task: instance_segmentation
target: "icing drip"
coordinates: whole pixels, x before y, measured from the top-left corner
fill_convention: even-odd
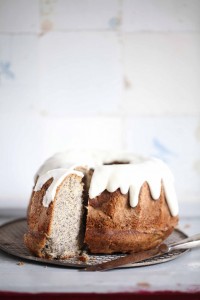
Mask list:
[[[133,164],[109,165],[104,165],[96,167],[93,174],[89,191],[89,197],[92,199],[99,195],[105,190],[112,192],[116,191],[119,188],[122,194],[125,194],[129,192],[130,204],[131,208],[137,206],[139,197],[140,190],[142,186],[145,181],[148,183],[152,197],[155,200],[159,199],[161,190],[161,180],[163,183],[163,185],[167,202],[172,215],[175,216],[178,214],[178,208],[176,195],[174,187],[174,179],[172,174],[168,167],[164,163],[157,159],[145,159],[140,161]]]
[[[83,177],[83,173],[73,170],[78,166],[83,166],[87,168],[94,168],[94,172],[92,178],[89,190],[89,197],[92,199],[99,195],[105,190],[113,192],[120,188],[122,194],[129,193],[131,207],[137,207],[140,190],[144,182],[148,183],[152,197],[155,200],[159,199],[161,190],[161,181],[163,184],[165,195],[172,216],[176,216],[178,213],[178,205],[174,185],[174,179],[172,174],[167,165],[160,160],[155,158],[148,159],[143,157],[133,155],[129,153],[112,153],[105,151],[70,150],[62,153],[58,153],[49,159],[41,166],[35,177],[39,176],[37,183],[34,190],[40,190],[45,182],[49,179],[53,177],[54,179],[46,193],[43,200],[43,205],[47,207],[54,198],[58,186],[67,175],[72,174],[76,174]],[[104,165],[113,162],[120,162],[126,164],[118,164]]]
[[[61,169],[55,169],[48,171],[39,177],[36,184],[34,188],[34,191],[38,191],[41,190],[42,186],[50,179],[53,178],[53,181],[46,191],[46,192],[43,198],[43,205],[44,207],[48,207],[49,205],[54,199],[56,192],[57,188],[67,176],[71,174],[75,174],[81,177],[83,177],[84,176],[82,172],[76,171],[72,169],[65,169],[59,168]]]

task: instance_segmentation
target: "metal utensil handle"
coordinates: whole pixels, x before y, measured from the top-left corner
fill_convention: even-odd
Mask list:
[[[183,239],[182,243],[177,244],[169,245],[169,251],[175,250],[178,249],[191,249],[196,247],[200,247],[200,240],[186,242],[185,243]]]
[[[181,245],[188,242],[196,241],[200,240],[200,233],[194,235],[179,241],[179,242],[173,243],[169,246],[172,247],[173,247],[177,245]]]

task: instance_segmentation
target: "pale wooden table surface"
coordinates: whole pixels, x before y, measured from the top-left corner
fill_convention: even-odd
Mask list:
[[[0,250],[0,291],[6,291],[29,292],[93,292],[101,293],[120,292],[135,292],[143,290],[148,291],[178,291],[185,292],[200,291],[200,249],[195,249],[172,261],[166,263],[144,267],[114,270],[107,272],[80,272],[79,270],[50,266],[45,266],[25,261],[23,266],[18,266],[19,259],[8,255]],[[181,210],[179,228],[189,235],[195,234],[200,232],[200,203],[183,205]],[[0,224],[21,217],[25,216],[25,211],[17,209],[1,209],[0,214]]]

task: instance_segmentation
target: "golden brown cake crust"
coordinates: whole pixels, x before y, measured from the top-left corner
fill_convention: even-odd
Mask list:
[[[85,238],[85,242],[91,253],[103,253],[126,252],[136,252],[149,249],[155,247],[163,241],[172,232],[178,221],[178,217],[172,217],[165,199],[163,187],[161,189],[161,194],[159,200],[154,200],[152,199],[148,184],[145,182],[142,187],[140,192],[138,205],[134,208],[130,207],[128,194],[124,195],[121,193],[119,189],[113,193],[105,191],[99,196],[93,199],[89,199],[88,206],[88,212]]]
[[[85,242],[88,247],[90,252],[95,253],[135,252],[156,247],[159,244],[172,232],[178,221],[178,217],[172,217],[165,199],[163,187],[161,189],[161,194],[159,200],[153,200],[147,183],[144,183],[140,192],[138,205],[134,208],[130,207],[128,194],[124,195],[118,190],[113,193],[105,191],[99,196],[93,199],[89,199],[88,206],[88,211],[85,236]],[[24,242],[31,252],[40,257],[47,257],[47,255],[42,251],[50,234],[55,202],[54,200],[47,208],[43,206],[42,201],[45,194],[53,179],[49,179],[44,185],[40,191],[32,193],[28,211],[28,223],[29,231],[24,237]]]
[[[24,242],[31,252],[40,257],[45,257],[45,256],[42,252],[42,250],[46,244],[46,240],[50,231],[51,222],[52,218],[54,202],[51,203],[47,208],[43,206],[42,201],[46,191],[52,182],[53,178],[47,181],[44,185],[40,191],[36,192],[33,191],[29,205],[28,210],[27,220],[28,224],[28,229],[29,229],[28,233],[24,235]]]

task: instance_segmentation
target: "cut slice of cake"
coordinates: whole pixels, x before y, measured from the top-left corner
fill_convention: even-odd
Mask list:
[[[28,220],[29,232],[24,237],[25,244],[33,253],[40,257],[53,258],[63,258],[73,256],[79,254],[83,246],[84,234],[84,230],[82,221],[84,217],[83,192],[83,185],[82,180],[83,176],[82,172],[60,169],[64,171],[54,170],[47,172],[44,176],[39,178],[34,189],[29,207],[28,216]]]

